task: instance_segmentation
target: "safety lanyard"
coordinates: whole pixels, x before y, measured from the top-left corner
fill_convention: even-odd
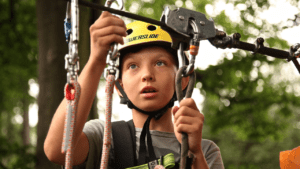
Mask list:
[[[64,26],[65,30],[66,41],[68,44],[69,49],[68,54],[65,55],[65,68],[67,71],[67,82],[65,86],[65,97],[67,101],[67,108],[65,120],[62,147],[61,151],[66,154],[65,157],[65,169],[72,169],[72,162],[73,164],[72,158],[73,142],[75,126],[75,122],[77,111],[78,103],[80,96],[81,89],[80,85],[77,81],[78,77],[79,65],[78,46],[79,36],[79,11],[78,0],[72,0],[70,5],[68,1],[66,15]]]

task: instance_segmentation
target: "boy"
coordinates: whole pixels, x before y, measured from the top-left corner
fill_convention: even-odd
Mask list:
[[[94,98],[96,93],[99,81],[105,67],[106,57],[108,51],[111,43],[116,42],[124,45],[120,50],[121,54],[120,59],[120,78],[118,81],[122,87],[118,91],[119,95],[127,95],[128,99],[125,101],[131,103],[133,122],[135,127],[136,147],[136,157],[139,164],[147,158],[142,152],[155,152],[156,158],[173,152],[176,162],[179,162],[180,154],[181,133],[184,132],[188,134],[189,143],[189,151],[195,156],[192,166],[193,169],[206,169],[211,168],[215,169],[224,168],[219,148],[211,141],[202,139],[202,129],[204,120],[204,116],[199,111],[195,103],[191,98],[182,100],[179,107],[176,106],[172,109],[175,87],[175,77],[178,63],[175,52],[170,48],[170,43],[171,39],[166,32],[156,26],[148,24],[148,28],[145,28],[146,23],[138,23],[127,30],[123,20],[107,12],[103,12],[99,19],[90,27],[91,41],[91,52],[89,60],[85,66],[78,80],[81,86],[81,92],[76,119],[76,125],[74,137],[73,164],[74,168],[99,168],[101,159],[104,124],[98,120],[92,120],[86,123],[87,118]],[[60,153],[64,127],[64,123],[66,104],[64,99],[54,115],[44,146],[45,153],[50,161],[63,165],[65,158],[65,154]],[[142,148],[145,143],[145,133],[151,133],[152,143],[147,142],[147,150]],[[184,89],[188,83],[188,77],[181,82]],[[153,32],[152,36],[142,31],[146,29],[149,32]],[[125,45],[123,39],[128,34]],[[139,35],[141,38],[134,38],[134,35]],[[172,114],[174,117],[174,125],[172,121]],[[162,117],[153,116],[158,114]],[[168,47],[164,46],[168,43]],[[146,160],[145,163],[150,161]]]

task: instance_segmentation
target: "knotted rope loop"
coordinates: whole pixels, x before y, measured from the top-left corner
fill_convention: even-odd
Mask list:
[[[72,169],[72,151],[74,147],[73,146],[73,139],[75,127],[75,120],[77,112],[79,97],[80,99],[81,88],[78,82],[76,81],[69,84],[67,83],[65,86],[65,97],[67,101],[67,109],[64,127],[63,140],[61,153],[66,153],[65,160],[65,168],[68,169]]]

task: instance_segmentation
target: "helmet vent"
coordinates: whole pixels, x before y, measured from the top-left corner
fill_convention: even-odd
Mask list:
[[[152,31],[156,30],[156,26],[152,25],[150,25],[146,28],[151,31]]]
[[[125,32],[127,32],[127,36],[131,34],[133,31],[132,29],[129,29]]]

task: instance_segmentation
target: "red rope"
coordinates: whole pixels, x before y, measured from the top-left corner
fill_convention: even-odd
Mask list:
[[[73,141],[73,137],[75,125],[75,119],[77,111],[78,103],[80,96],[81,90],[80,86],[78,82],[75,82],[70,85],[68,84],[65,85],[65,96],[67,100],[67,109],[64,127],[63,140],[61,153],[66,153],[65,158],[65,168],[68,169],[72,169],[72,163],[73,163],[72,159]]]
[[[101,166],[100,168],[102,169],[106,169],[108,165],[109,155],[109,153],[111,145],[111,123],[112,105],[112,97],[114,84],[115,80],[115,76],[113,75],[108,75],[106,78],[106,87],[105,91],[106,95],[106,100],[105,119],[104,138],[102,149]]]

